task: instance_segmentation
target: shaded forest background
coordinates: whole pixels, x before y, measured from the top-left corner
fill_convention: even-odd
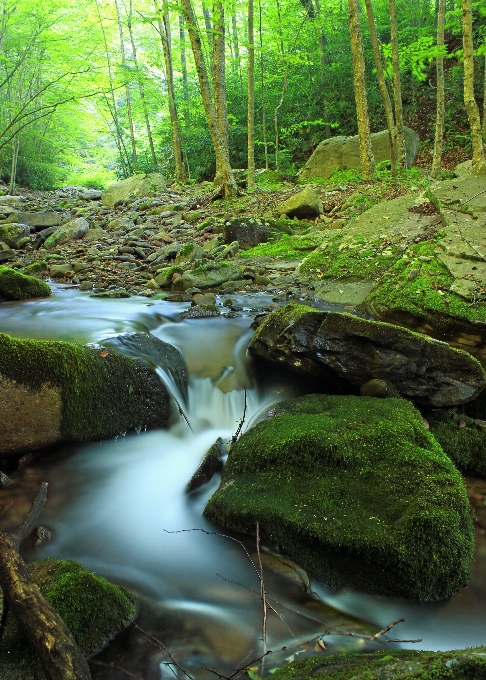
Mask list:
[[[186,23],[179,3],[143,0],[2,0],[0,7],[0,179],[9,183],[14,160],[17,184],[47,190],[66,183],[101,188],[109,181],[138,172],[161,170],[168,178],[175,175],[170,103],[171,74],[186,176],[190,181],[211,180],[215,173],[215,158],[202,102]],[[255,120],[255,167],[278,168],[286,177],[294,177],[319,142],[331,135],[354,135],[357,131],[347,3],[339,0],[254,0]],[[423,142],[418,164],[430,168],[436,112],[436,56],[444,54],[446,107],[443,167],[448,167],[471,155],[470,131],[464,106],[461,25],[461,6],[453,0],[446,0],[445,49],[436,48],[438,3],[427,0],[397,0],[399,50],[405,125],[414,128]],[[248,76],[249,34],[246,2],[223,2],[223,22],[218,28],[217,4],[197,2],[193,3],[207,69],[214,81],[215,40],[224,39],[224,70],[231,167],[247,167]],[[361,17],[366,64],[366,85],[372,133],[386,128],[364,8]],[[473,4],[476,100],[484,109],[486,36],[484,2]],[[375,21],[390,92],[393,73],[388,0],[373,0]]]

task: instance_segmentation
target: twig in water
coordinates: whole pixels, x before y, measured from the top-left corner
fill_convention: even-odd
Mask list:
[[[170,660],[169,666],[174,665],[190,680],[194,680],[193,676],[187,673],[187,671],[179,665],[165,645],[159,640],[146,631],[141,628],[136,624],[133,625],[137,628],[141,633],[145,635],[150,642],[156,646],[162,648],[168,656]]]
[[[90,659],[89,663],[98,665],[104,667],[110,668],[121,672],[132,678],[136,678],[136,680],[143,680],[140,675],[136,675],[117,665],[112,663],[105,663],[94,659]]]
[[[172,395],[178,407],[179,413],[182,417],[183,417],[192,433],[194,435],[194,431],[182,407],[179,401]]]
[[[232,438],[232,443],[235,443],[240,435],[243,425],[244,425],[247,408],[247,391],[245,387],[244,394],[244,409],[242,418],[240,422],[237,430],[235,434]]]
[[[267,611],[266,589],[265,588],[263,574],[263,567],[261,558],[260,547],[260,534],[259,521],[256,524],[256,546],[258,558],[260,583],[260,595],[262,602],[263,609],[262,632],[263,651],[265,654],[267,650],[266,637]]]

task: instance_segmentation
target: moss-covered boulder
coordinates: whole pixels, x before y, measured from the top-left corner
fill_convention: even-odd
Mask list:
[[[459,414],[453,410],[448,410],[444,412],[432,413],[429,417],[430,430],[441,446],[444,451],[451,459],[459,470],[465,473],[486,477],[486,422],[482,420],[477,420],[463,414]]]
[[[44,244],[45,248],[50,249],[56,247],[73,240],[82,238],[89,231],[89,223],[84,217],[78,217],[68,222],[54,231],[46,240]]]
[[[36,277],[23,274],[8,267],[0,266],[0,301],[19,300],[40,297],[46,297],[51,295],[51,290],[47,283],[36,278]]]
[[[30,227],[34,227],[36,231],[40,231],[46,228],[62,225],[62,215],[59,213],[51,211],[27,212],[22,212],[15,212],[10,215],[7,221],[10,223],[19,223]]]
[[[225,223],[224,230],[224,240],[228,244],[238,241],[240,248],[244,250],[256,246],[261,243],[265,243],[270,239],[274,237],[278,237],[284,234],[292,235],[291,221],[284,219],[278,219],[278,220],[255,217],[240,217],[230,219]]]
[[[78,563],[68,560],[44,559],[29,564],[29,571],[42,594],[63,619],[86,658],[91,656],[104,646],[136,618],[138,607],[136,597],[124,588],[117,586],[85,569]],[[3,680],[45,680],[36,656],[20,629],[13,614],[8,614],[6,627],[0,648],[0,674]]]
[[[102,204],[110,208],[114,207],[119,202],[146,196],[152,196],[159,192],[164,191],[166,187],[164,177],[159,173],[149,173],[147,174],[138,174],[111,185],[108,188],[104,193],[101,200]]]
[[[290,218],[296,217],[300,219],[307,218],[313,218],[317,217],[323,213],[323,206],[320,197],[309,187],[305,187],[302,191],[292,196],[279,206],[278,210],[281,215],[285,215]]]
[[[228,281],[237,280],[241,278],[241,271],[239,267],[228,263],[223,262],[221,263],[210,263],[185,272],[182,276],[174,281],[173,288],[176,290],[186,290],[194,287],[204,289],[215,288]]]
[[[468,649],[443,652],[435,652],[408,650],[388,650],[367,654],[329,654],[297,660],[275,671],[272,677],[276,680],[308,680],[315,677],[324,680],[383,680],[464,680],[486,680],[486,646]]]
[[[30,236],[30,227],[24,224],[19,224],[16,223],[12,224],[8,224],[0,225],[0,241],[4,242],[12,248],[17,248],[20,240]]]
[[[227,529],[253,534],[258,521],[265,536],[314,576],[334,586],[351,586],[361,590],[424,600],[446,598],[467,584],[473,547],[472,525],[466,491],[460,474],[425,427],[420,413],[406,400],[348,396],[309,395],[281,403],[272,409],[273,417],[256,425],[233,445],[223,472],[220,487],[207,504],[204,514],[210,520]]]
[[[170,415],[170,396],[159,378],[144,362],[107,349],[58,342],[15,339],[0,333],[0,455],[4,457],[47,446],[63,440],[72,441],[96,441],[109,439],[131,429],[158,427],[166,426]]]
[[[365,320],[348,314],[321,312],[304,305],[292,304],[272,313],[256,331],[249,348],[251,353],[305,375],[327,379],[330,371],[358,387],[373,379],[384,380],[395,385],[401,395],[419,404],[439,408],[461,404],[476,398],[485,386],[485,374],[478,361],[465,352],[451,348],[447,344],[394,325]]]

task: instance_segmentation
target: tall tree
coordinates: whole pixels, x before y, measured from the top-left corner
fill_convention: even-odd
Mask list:
[[[223,196],[228,197],[237,193],[237,188],[229,158],[229,150],[220,134],[216,111],[212,100],[209,80],[203,53],[200,35],[191,0],[180,0],[190,38],[204,108],[207,122],[216,158],[216,162],[221,174],[221,183]]]
[[[248,170],[247,185],[249,189],[254,188],[255,182],[254,136],[255,98],[255,88],[254,83],[255,65],[254,42],[254,5],[253,0],[248,0],[248,119],[247,123],[248,145]]]
[[[229,133],[226,91],[225,50],[225,23],[223,1],[217,0],[213,4],[213,56],[212,60],[213,66],[213,90],[214,104],[219,132],[229,155]],[[224,171],[220,169],[217,160],[216,167],[216,176],[224,174]]]
[[[472,161],[473,171],[482,173],[486,171],[480,121],[479,108],[476,101],[474,91],[474,67],[473,44],[472,17],[472,0],[462,0],[462,22],[463,44],[464,74],[464,101],[470,125],[473,154]]]
[[[136,172],[137,169],[137,151],[135,137],[135,132],[132,108],[131,96],[128,79],[127,78],[127,73],[125,72],[124,77],[126,80],[125,87],[127,110],[127,116],[129,125],[131,145],[132,149],[133,168]],[[121,56],[121,62],[123,68],[126,72],[126,55],[123,30],[122,19],[119,3],[119,0],[115,0],[116,13],[119,31]]]
[[[391,38],[392,52],[393,78],[393,87],[395,111],[396,138],[397,148],[397,163],[398,169],[405,167],[406,163],[404,138],[403,123],[403,112],[400,73],[398,42],[398,32],[395,0],[389,0]]]
[[[364,178],[368,180],[372,178],[375,169],[375,165],[371,142],[370,127],[366,89],[365,74],[365,63],[359,14],[359,6],[357,0],[348,0],[349,19],[349,23],[353,69],[354,90],[356,106],[358,129],[361,170]]]
[[[395,121],[394,120],[392,106],[384,75],[382,60],[380,50],[371,0],[365,0],[368,23],[373,51],[378,82],[383,105],[385,110],[389,138],[391,161],[392,176],[395,177],[397,173],[397,151]]]
[[[442,148],[444,127],[445,109],[445,94],[444,71],[444,58],[442,52],[444,45],[445,4],[445,0],[439,0],[437,20],[437,44],[439,52],[436,61],[437,85],[437,106],[436,125],[434,145],[434,152],[431,173],[432,178],[436,178],[441,166]]]

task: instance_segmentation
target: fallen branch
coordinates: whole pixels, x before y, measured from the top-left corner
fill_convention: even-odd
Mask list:
[[[236,432],[232,437],[232,443],[235,443],[237,441],[243,427],[245,420],[247,408],[247,391],[245,388],[244,395],[244,408],[243,415]]]
[[[20,544],[32,531],[46,499],[48,483],[43,483],[23,524],[12,534],[0,532],[0,585],[7,601],[9,609],[16,617],[29,642],[38,655],[46,680],[91,680],[89,666],[66,625],[60,616],[45,599],[36,585],[19,553]]]

